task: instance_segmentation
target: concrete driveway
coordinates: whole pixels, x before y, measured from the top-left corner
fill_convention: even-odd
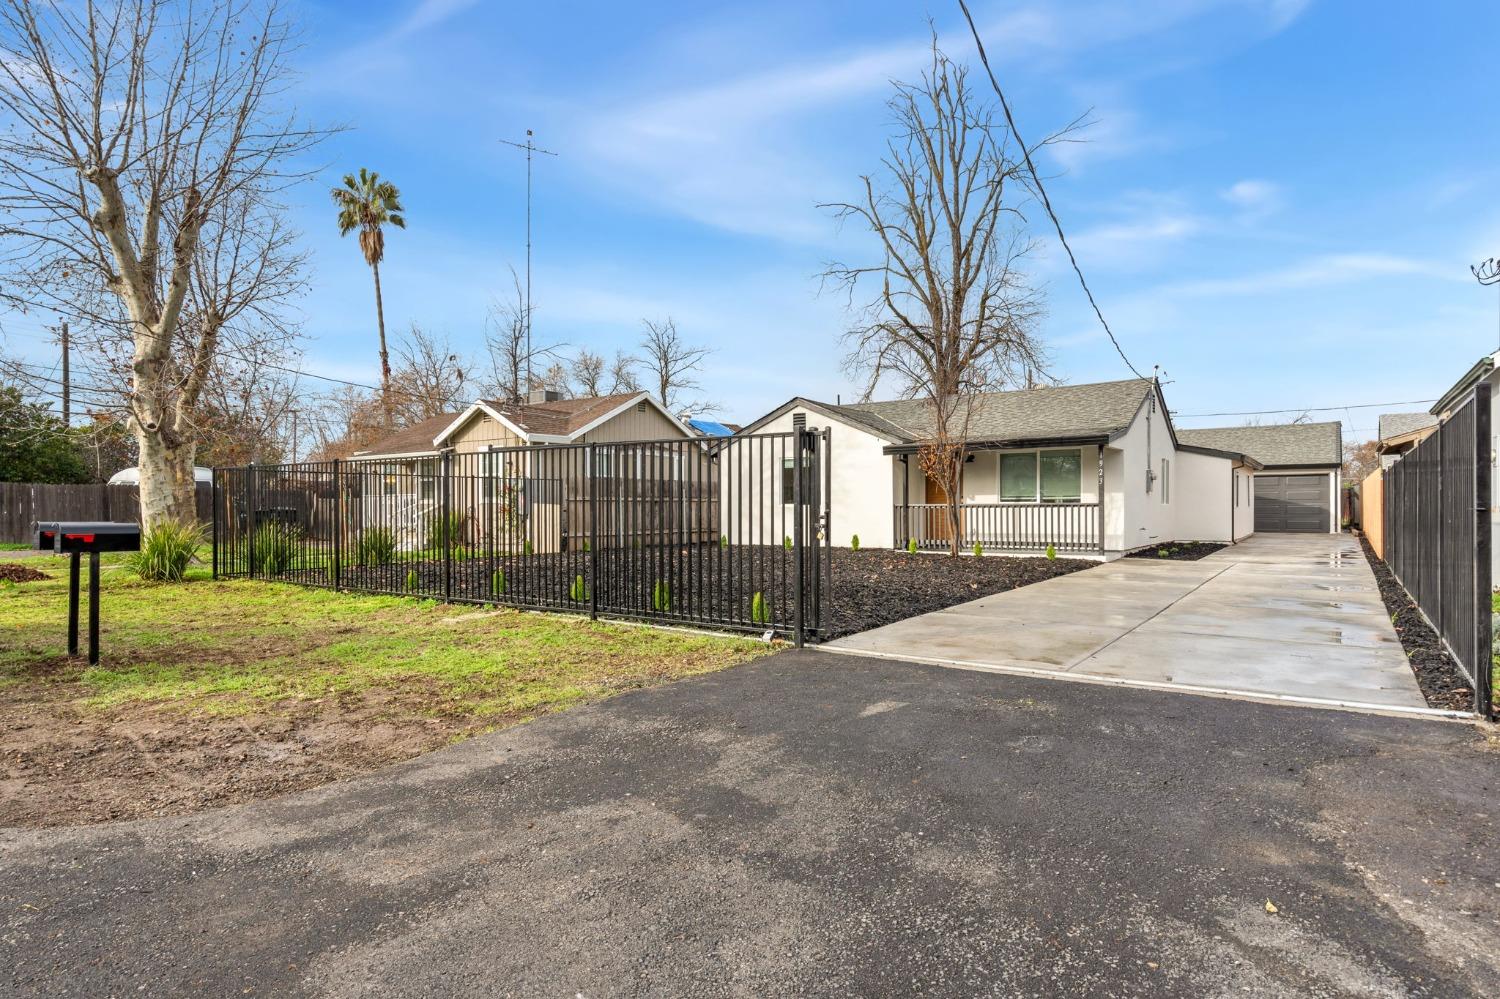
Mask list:
[[[1383,604],[1372,572],[1355,538],[1345,535],[1270,534],[1257,536],[1196,562],[1127,558],[840,639],[824,647],[831,651],[1005,671],[1052,674],[1074,678],[1369,709],[1428,710]]]
[[[362,778],[271,801],[187,817],[78,829],[0,830],[0,994],[8,996],[205,996],[451,997],[776,996],[1448,997],[1494,995],[1500,960],[1500,823],[1495,821],[1500,755],[1467,724],[1205,698],[809,653],[783,654],[707,676],[633,693],[469,741]]]

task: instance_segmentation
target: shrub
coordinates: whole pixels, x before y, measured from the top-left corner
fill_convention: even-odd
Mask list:
[[[759,625],[769,625],[771,618],[771,608],[763,592],[757,591],[752,598],[751,611],[752,622]]]
[[[860,540],[858,535],[854,534],[851,539],[851,550],[857,552],[860,548]]]
[[[914,537],[908,540],[907,550],[909,554],[916,554],[918,550],[917,540]]]
[[[493,572],[490,583],[491,595],[499,595],[506,592],[507,582],[503,570],[497,569]]]
[[[413,568],[408,570],[405,580],[405,587],[407,591],[413,591],[417,590],[419,583],[417,569]]]
[[[582,544],[582,552],[586,554],[591,552],[591,544],[589,539],[583,539]]]
[[[457,548],[462,542],[468,523],[467,512],[454,510],[447,513],[438,510],[428,515],[425,522],[427,545],[429,549],[441,551],[444,545],[444,528],[447,527],[447,545],[449,549]]]
[[[1160,558],[1168,558],[1171,552],[1171,549],[1157,549],[1157,556]]]
[[[357,564],[365,566],[381,565],[395,560],[396,542],[394,533],[390,527],[372,527],[361,531],[356,541],[354,556]]]
[[[258,528],[252,542],[252,557],[254,571],[270,574],[279,574],[292,568],[303,536],[301,528],[294,525],[273,522],[265,524]]]
[[[578,574],[569,589],[569,596],[570,600],[576,603],[581,603],[589,600],[589,593],[585,583],[584,575]]]
[[[652,595],[652,610],[659,612],[665,612],[671,610],[671,593],[670,584],[658,579],[653,586]]]
[[[1057,551],[1055,545],[1050,543],[1046,546],[1045,553],[1046,558],[1050,560],[1055,560],[1057,557]]]
[[[979,557],[983,555],[984,551],[982,544],[976,541],[973,546],[972,550],[973,556]]]
[[[789,535],[785,535],[783,543],[784,549],[790,551],[793,547],[793,543],[792,539]]]
[[[155,525],[144,534],[141,540],[141,549],[126,556],[125,566],[144,580],[152,582],[181,582],[196,549],[203,541],[203,528],[198,525],[186,525],[168,521]]]
[[[523,554],[526,556],[531,556],[534,552],[534,547],[533,542],[529,539],[525,539],[523,546]]]
[[[729,544],[727,535],[721,534],[719,541],[719,545],[722,550],[728,548]]]

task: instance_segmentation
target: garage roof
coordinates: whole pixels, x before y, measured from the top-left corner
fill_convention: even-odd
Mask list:
[[[1342,439],[1340,421],[1331,422],[1188,429],[1177,429],[1177,436],[1181,443],[1247,454],[1269,467],[1338,466],[1342,464]]]

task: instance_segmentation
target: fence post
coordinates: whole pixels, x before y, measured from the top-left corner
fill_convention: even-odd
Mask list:
[[[1474,665],[1475,711],[1483,717],[1488,717],[1493,707],[1492,568],[1491,483],[1492,444],[1491,439],[1492,393],[1489,381],[1481,381],[1475,389],[1475,535],[1476,561],[1475,565],[1476,661]]]
[[[212,471],[211,484],[211,536],[212,540],[211,559],[211,577],[216,581],[219,577],[219,481],[221,470],[217,468]]]
[[[341,459],[334,458],[332,462],[332,477],[334,497],[333,561],[330,580],[334,590],[340,590],[342,582],[342,551],[345,526],[343,512],[343,504]]]
[[[444,450],[441,457],[440,468],[441,479],[440,502],[442,517],[441,539],[443,544],[444,562],[444,576],[443,589],[445,602],[452,602],[452,538],[451,533],[452,511],[452,494],[451,485],[452,451]]]
[[[804,645],[804,575],[803,571],[804,521],[804,473],[803,468],[807,431],[798,428],[794,433],[793,486],[793,538],[794,560],[793,571],[794,605],[793,626],[795,647],[801,649]]]
[[[254,546],[256,529],[256,516],[255,509],[257,498],[256,468],[253,462],[245,468],[245,489],[246,557],[249,577],[253,579],[256,573],[256,555]]]
[[[589,524],[588,534],[589,556],[589,586],[590,618],[597,620],[598,614],[598,589],[599,585],[598,562],[599,542],[597,528],[598,521],[597,508],[597,445],[591,441],[588,445],[586,464],[586,473],[588,477],[588,490],[587,513]]]

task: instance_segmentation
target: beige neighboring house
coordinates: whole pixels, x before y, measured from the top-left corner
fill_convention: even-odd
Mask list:
[[[1433,432],[1439,424],[1438,417],[1429,413],[1389,413],[1379,415],[1377,448],[1381,469],[1388,468],[1401,456],[1409,451]]]
[[[421,548],[436,544],[432,523],[444,503],[444,463],[448,469],[446,488],[449,507],[462,518],[462,543],[519,551],[529,543],[533,552],[579,551],[593,528],[603,545],[639,542],[682,522],[681,514],[717,538],[716,514],[695,508],[704,501],[705,453],[701,437],[672,415],[646,391],[565,400],[552,391],[538,392],[521,404],[481,398],[457,414],[443,414],[403,430],[351,456],[348,474],[361,474],[361,507],[364,525],[392,527],[402,548]],[[600,524],[594,529],[586,517],[591,499],[600,511]],[[596,462],[594,492],[590,494],[590,461]]]

